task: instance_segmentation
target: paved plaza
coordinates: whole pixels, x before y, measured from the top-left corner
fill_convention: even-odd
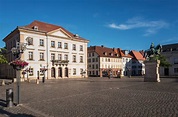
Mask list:
[[[47,79],[45,83],[41,83],[37,85],[34,81],[30,83],[25,82],[21,83],[21,100],[20,98],[21,105],[17,106],[10,107],[6,107],[5,99],[6,101],[6,89],[13,88],[14,92],[14,102],[16,102],[16,83],[8,84],[10,85],[0,86],[0,117],[64,117],[178,117],[178,79],[172,78],[161,78],[161,83],[153,82],[142,82],[145,80],[142,78],[122,78],[124,79],[114,78],[109,79],[107,78],[85,78],[81,79],[66,79],[48,80]]]

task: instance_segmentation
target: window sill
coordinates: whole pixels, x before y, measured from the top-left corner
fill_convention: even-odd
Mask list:
[[[34,61],[34,59],[27,59],[30,61]]]

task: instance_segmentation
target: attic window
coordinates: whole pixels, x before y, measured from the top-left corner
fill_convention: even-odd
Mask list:
[[[111,56],[113,56],[113,53],[110,53]]]
[[[107,52],[102,53],[105,55],[107,55]]]
[[[38,26],[34,26],[33,28],[34,30],[38,30]]]
[[[114,54],[117,56],[118,58],[118,54]]]
[[[74,37],[78,38],[80,36],[77,34],[75,34]]]

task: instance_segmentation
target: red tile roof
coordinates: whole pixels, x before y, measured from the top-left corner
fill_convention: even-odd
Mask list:
[[[127,57],[131,58],[133,57],[129,54],[125,55],[121,50],[120,48],[109,48],[102,46],[91,46],[89,47],[88,48],[88,52],[95,52],[101,57],[109,57],[114,58],[123,57]]]
[[[132,50],[130,53],[135,59],[139,60],[143,60],[144,62],[145,59],[142,54],[142,53]]]
[[[43,22],[35,20],[36,21],[34,21],[30,24],[22,27],[25,27],[23,28],[34,29],[34,26],[37,26],[39,31],[43,31],[48,33],[52,31],[54,31],[58,29],[63,29],[61,30],[65,32],[66,33],[68,33],[66,34],[73,38],[78,38],[79,39],[86,40],[86,39],[79,37],[77,37],[72,33],[60,26],[55,25]]]

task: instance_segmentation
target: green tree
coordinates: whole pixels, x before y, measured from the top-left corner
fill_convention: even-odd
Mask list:
[[[156,55],[152,58],[155,60],[160,60],[160,66],[162,67],[166,67],[167,68],[171,66],[171,64],[166,60],[165,56],[164,56],[160,54],[158,55]]]
[[[4,63],[8,63],[7,59],[5,57],[6,52],[6,48],[4,47],[5,48],[0,48],[0,64]]]

